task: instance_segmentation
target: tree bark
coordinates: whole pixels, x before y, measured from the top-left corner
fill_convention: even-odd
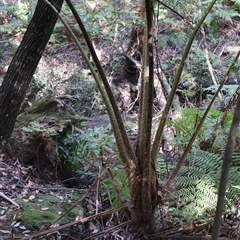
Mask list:
[[[213,229],[211,240],[217,240],[219,236],[220,232],[221,223],[223,210],[224,208],[225,195],[228,181],[230,168],[232,161],[232,157],[236,141],[237,134],[240,121],[240,96],[238,96],[238,99],[231,126],[231,128],[228,137],[228,141],[226,146],[224,155],[223,160],[221,176],[218,192],[218,197],[217,206],[215,214]]]
[[[3,150],[12,133],[17,116],[27,90],[46,45],[51,35],[58,17],[54,12],[51,7],[42,0],[39,0],[36,7],[35,11],[20,45],[16,53],[11,62],[1,87],[0,88],[0,150]],[[54,0],[55,7],[60,10],[63,2],[63,0]]]

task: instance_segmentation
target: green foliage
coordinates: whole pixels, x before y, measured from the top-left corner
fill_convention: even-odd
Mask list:
[[[233,115],[231,112],[226,114],[220,111],[215,109],[211,109],[199,133],[195,142],[195,146],[199,147],[204,143],[210,143],[209,151],[218,151],[221,147],[225,145],[227,137],[230,127]],[[182,109],[175,113],[175,115],[172,120],[168,121],[168,124],[175,127],[176,133],[176,145],[183,147],[187,144],[192,135],[195,128],[196,124],[203,115],[204,111],[202,110],[198,111],[197,109],[193,108],[186,108]]]
[[[33,134],[39,133],[43,133],[47,135],[53,136],[57,136],[59,133],[59,131],[62,131],[67,126],[72,124],[71,121],[73,120],[69,119],[67,120],[62,119],[61,121],[57,121],[54,117],[47,119],[41,119],[43,121],[40,121],[40,120],[41,116],[37,115],[34,116],[39,119],[37,119],[33,121],[30,120],[32,119],[26,119],[25,126],[21,128],[23,132]],[[47,123],[49,120],[50,119],[52,125],[50,125]]]
[[[41,127],[40,123],[37,121],[31,121],[28,125],[22,128],[23,131],[27,133],[41,132],[45,132],[45,128]],[[51,135],[54,132],[50,132]],[[56,133],[55,130],[54,133]]]
[[[203,51],[200,47],[196,46],[198,45],[197,41],[194,42],[194,47],[192,48],[190,53],[189,56],[189,60],[187,63],[186,72],[191,73],[191,75],[196,76],[197,76],[197,81],[195,81],[203,86],[209,86],[209,85],[211,82],[210,78],[211,79],[206,63],[206,59]],[[210,59],[214,58],[211,53],[209,53],[210,57]],[[218,62],[216,61],[210,61],[216,63]]]
[[[89,75],[89,71],[85,69],[81,69],[75,64],[69,66],[67,62],[60,66],[56,65],[50,68],[49,67],[46,62],[43,61],[39,63],[39,68],[36,72],[34,76],[34,84],[37,85],[43,86],[41,90],[38,93],[41,97],[46,95],[46,90],[54,93],[54,95],[61,96],[65,92],[71,99],[71,107],[77,112],[82,114],[86,116],[90,116],[94,113],[95,114],[99,114],[104,112],[106,108],[105,107],[98,91],[95,83],[91,75]],[[51,50],[55,51],[57,48],[59,51],[59,48],[52,47]],[[51,79],[51,81],[48,80]]]
[[[220,38],[220,25],[223,21],[218,20],[223,19],[232,23],[233,17],[239,16],[239,9],[234,6],[227,6],[224,0],[219,0],[215,5],[206,19],[204,28],[205,36],[196,39],[191,50],[189,57],[185,64],[184,69],[187,75],[191,75],[191,79],[195,79],[194,83],[197,87],[201,84],[204,88],[212,85],[212,80],[206,61],[206,57],[203,50],[204,48],[216,50],[216,44],[230,44],[226,40],[226,38]],[[170,79],[174,75],[179,62],[177,57],[187,41],[188,37],[192,31],[193,25],[188,24],[169,10],[165,11],[162,10],[161,4],[158,19],[158,26],[159,30],[158,37],[158,42],[161,48],[167,52],[170,46],[172,52],[172,46],[176,47],[179,51],[174,54],[172,54],[161,63],[161,66]],[[186,1],[182,5],[181,1],[175,1],[169,0],[164,3],[171,7],[184,17],[185,19],[189,19],[193,23],[197,23],[205,9],[209,4],[211,0],[205,0],[200,2]],[[224,56],[220,54],[218,50],[208,52],[210,62],[214,71],[215,78],[219,82],[223,79],[223,75],[226,71],[231,61],[231,54]],[[203,38],[205,38],[205,46],[204,43]]]
[[[101,157],[101,146],[106,146],[112,149],[115,145],[114,137],[108,128],[94,128],[81,133],[63,132],[63,134],[56,137],[55,140],[58,146],[58,150],[62,158],[66,160],[71,166],[72,171],[79,174],[88,175],[92,175],[89,165],[84,163],[89,160],[94,160]]]
[[[156,166],[156,170],[158,178],[159,179],[163,179],[161,180],[168,178],[170,173],[170,171],[174,169],[175,165],[171,163],[169,163],[163,159],[163,158],[159,156],[157,162]]]
[[[71,81],[69,81],[67,92],[73,96],[74,96],[74,101],[72,105],[74,109],[76,109],[80,112],[87,116],[98,113],[98,114],[104,112],[105,108],[102,99],[95,83],[92,78],[92,77],[87,75],[87,72],[81,71],[78,76],[71,77]]]
[[[225,96],[230,97],[234,96],[233,95],[237,90],[239,86],[240,85],[224,85],[222,88],[222,92],[223,92]],[[203,92],[207,92],[212,94],[216,94],[215,93],[217,90],[219,86],[220,85],[212,85],[208,87],[203,89]]]
[[[12,14],[14,14],[18,19],[24,23],[28,24],[29,20],[29,15],[31,12],[29,8],[27,3],[23,3],[18,1],[15,6],[14,6],[12,10]]]
[[[212,0],[204,0],[200,2],[196,1],[185,1],[183,6],[183,4],[179,1],[175,1],[169,0],[164,3],[168,4],[173,7],[176,11],[184,16],[184,17],[192,19],[194,23],[198,22],[202,12],[207,8],[211,1]],[[235,2],[234,6],[228,5],[227,5],[225,0],[219,0],[214,6],[211,12],[208,16],[205,22],[209,25],[210,21],[211,20],[215,20],[219,18],[221,18],[227,21],[232,22],[232,18],[238,16],[239,16],[238,9],[239,11],[239,0],[235,0],[234,2]]]
[[[166,200],[172,204],[177,203],[177,208],[170,207],[170,210],[178,222],[184,223],[196,220],[205,221],[213,216],[216,206],[219,181],[221,172],[222,156],[204,151],[198,150],[194,150],[188,157],[185,165],[181,170],[178,176],[175,180],[176,191],[172,192],[166,196]],[[233,163],[230,170],[228,186],[226,193],[225,207],[225,211],[230,211],[239,200],[240,194],[240,189],[235,187],[240,185],[240,158],[238,153],[233,158]]]
[[[92,39],[103,40],[113,42],[116,49],[122,48],[122,44],[125,44],[126,38],[131,29],[132,24],[141,24],[141,17],[137,15],[138,8],[137,1],[133,4],[129,1],[113,1],[115,2],[101,0],[97,2],[88,0],[86,1],[72,1],[83,22],[89,34],[91,35]],[[9,34],[20,31],[26,28],[33,13],[37,2],[32,0],[29,1],[23,0],[10,5],[0,7],[0,14],[2,14],[8,18],[8,23],[0,26],[0,32]],[[67,22],[75,31],[79,31],[79,27],[73,19],[72,14],[65,1],[62,8],[62,14]],[[60,23],[57,23],[51,37],[50,42],[55,44],[61,44],[58,40],[67,37],[63,33],[64,26]]]
[[[197,40],[193,42],[193,46],[190,52],[187,60],[185,64],[184,71],[181,77],[181,81],[180,86],[185,85],[187,82],[187,86],[183,87],[184,90],[188,90],[190,88],[196,90],[199,86],[206,87],[212,85],[212,79],[208,67],[206,63],[206,56],[203,49],[203,45],[202,47]],[[231,61],[231,57],[229,56],[223,57],[211,51],[208,51],[209,59],[212,66],[215,71],[215,76],[218,81],[220,81],[223,79],[223,75],[226,71]],[[171,77],[174,76],[177,67],[178,67],[180,59],[179,55],[172,55],[167,58],[161,65],[165,71],[167,76]],[[160,45],[163,49],[169,46],[169,39],[171,35],[160,35],[158,40]],[[210,41],[208,40],[209,45],[207,47],[208,49],[215,45],[215,40],[211,38]],[[182,39],[182,45],[180,44],[177,48],[181,50],[184,46],[184,41],[186,42],[187,37]],[[219,39],[216,41],[225,41],[220,39]],[[187,36],[186,35],[183,31],[183,36]],[[238,70],[236,68],[236,73]]]
[[[196,78],[195,84],[196,82],[198,86],[207,87],[211,85],[212,85],[212,80],[208,67],[206,63],[206,56],[203,49],[199,44],[197,41],[195,41],[189,55],[189,59],[187,62],[185,70],[187,73],[191,73],[192,76]],[[209,59],[213,69],[221,69],[221,71],[217,71],[215,72],[215,76],[219,82],[223,79],[223,74],[226,72],[229,65],[231,61],[231,57],[220,58],[218,55],[211,51],[208,51]],[[209,44],[210,45],[206,48],[209,48],[214,45],[214,40],[212,40],[213,42]],[[217,40],[220,41],[220,39]]]
[[[201,151],[197,151],[190,154],[186,166],[182,168],[181,172],[175,183],[177,187],[176,191],[168,195],[167,199],[171,202],[179,200],[178,209],[174,208],[169,208],[179,221],[191,221],[200,217],[205,218],[209,217],[215,207],[219,177],[221,165],[221,156],[214,154]],[[59,135],[55,137],[61,157],[67,161],[71,167],[72,171],[91,177],[93,173],[86,162],[90,160],[95,160],[101,156],[101,146],[105,145],[111,148],[115,145],[114,138],[108,129],[96,128],[80,133],[74,133],[70,131],[64,131]],[[87,1],[88,7],[85,2],[80,3],[75,6],[81,17],[88,31],[91,35],[99,40],[107,40],[116,43],[117,40],[122,43],[128,30],[129,17],[135,23],[139,21],[137,17],[132,18],[133,14],[127,10],[116,8],[111,2],[99,1],[97,5],[92,1]],[[228,114],[226,118],[222,124],[223,113],[214,109],[212,109],[205,123],[198,136],[196,143],[198,145],[208,141],[213,142],[211,150],[215,150],[224,144],[230,125],[232,115]],[[187,144],[194,130],[195,126],[204,112],[199,112],[195,109],[182,109],[177,114],[169,123],[176,129],[176,145],[183,147]],[[193,84],[197,75],[202,81],[200,82],[209,81],[209,75],[206,64],[206,60],[203,52],[196,41],[195,47],[189,57],[184,81],[189,85]],[[172,28],[165,32],[159,39],[159,43],[163,49],[172,45],[180,51],[186,43],[189,29],[178,28],[178,22],[168,18],[162,18],[164,23],[172,25]],[[75,107],[89,103],[92,98],[93,90],[90,86],[88,80],[74,78],[74,82],[77,86],[72,85],[67,91],[74,96],[77,101]],[[209,17],[206,22],[206,26],[210,29],[211,36],[210,41],[214,41],[218,36],[218,23],[215,16],[231,21],[233,16],[238,16],[234,10],[229,11],[220,4]],[[231,169],[231,177],[227,197],[228,208],[232,206],[239,196],[239,170],[238,158],[236,158]],[[114,169],[112,172],[119,188],[121,195],[126,198],[129,197],[129,190],[127,178],[125,171],[120,169]],[[199,18],[198,6],[191,1],[185,1],[185,5],[188,13],[188,17],[194,20],[193,23],[197,22]],[[119,201],[116,197],[111,181],[107,179],[103,181],[103,188],[109,190],[109,194],[107,197],[112,203],[113,207],[119,205]],[[163,159],[159,159],[156,168],[158,176],[162,177],[168,171],[174,167],[166,163]],[[25,23],[28,19],[28,12],[17,8],[12,10],[19,15],[19,19]],[[174,71],[179,62],[179,56],[174,56],[170,61],[170,67]],[[29,128],[24,131],[36,131],[40,128],[38,122],[32,122]],[[220,67],[213,53],[210,57],[214,68]],[[56,36],[60,28],[58,25],[55,29],[55,34],[52,38],[52,42],[56,43]],[[69,13],[67,9],[63,8],[63,12],[67,18]],[[203,8],[208,5],[209,1],[202,1]],[[62,76],[53,80],[62,79]],[[45,79],[49,79],[48,73]],[[71,27],[76,27],[72,23]],[[166,12],[162,13],[167,16]]]
[[[33,14],[34,9],[36,5],[35,1],[29,0],[31,1],[18,1],[14,4],[9,6],[4,6],[0,7],[0,13],[10,20],[9,24],[6,24],[0,25],[0,32],[10,34],[10,33],[19,31],[23,28],[26,28]]]
[[[166,48],[167,44],[171,44],[175,47],[179,49],[181,49],[185,46],[187,38],[186,34],[184,32],[180,31],[172,30],[174,31],[170,31],[165,34],[159,35],[158,41],[161,48]]]
[[[111,171],[115,181],[117,185],[118,190],[120,191],[120,195],[125,199],[129,198],[129,188],[128,179],[125,170],[121,169],[112,169]],[[105,195],[105,199],[110,201],[111,202],[111,206],[114,207],[121,205],[121,203],[117,197],[116,192],[115,194],[114,188],[110,179],[108,178],[102,181],[102,188],[108,191],[103,195]]]
[[[51,224],[59,218],[59,212],[64,212],[71,207],[72,203],[72,197],[74,193],[76,198],[77,196],[76,202],[79,198],[79,193],[73,192],[70,199],[69,195],[65,195],[65,197],[61,196],[55,196],[49,193],[45,193],[44,195],[35,195],[35,198],[27,201],[23,201],[26,199],[17,199],[16,202],[22,206],[21,210],[17,212],[16,220],[21,221],[21,225],[28,226],[28,229],[35,228],[40,228],[44,225],[48,225]],[[85,214],[81,204],[77,206],[59,221],[61,224],[65,224],[69,222],[69,221],[73,221],[76,216]]]
[[[94,38],[103,39],[106,41],[115,41],[116,45],[116,40],[120,41],[124,41],[124,36],[128,34],[129,29],[128,27],[133,23],[137,24],[141,22],[141,18],[135,14],[137,9],[134,9],[136,6],[127,1],[122,2],[118,1],[113,2],[101,0],[97,2],[91,1],[83,1],[79,3],[74,4],[75,7],[84,24],[86,29],[90,35]],[[65,3],[62,9],[66,17],[70,19],[72,15],[69,9]],[[79,30],[78,26],[75,24],[69,24],[75,29]],[[131,11],[128,10],[131,9]]]

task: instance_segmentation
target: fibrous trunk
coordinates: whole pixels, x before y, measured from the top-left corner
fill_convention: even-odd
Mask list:
[[[154,232],[155,228],[155,215],[154,213],[158,204],[157,199],[157,179],[154,171],[148,168],[152,167],[148,165],[145,168],[144,172],[149,172],[149,174],[144,173],[142,174],[137,174],[132,176],[132,183],[130,187],[131,201],[131,217],[133,229],[135,231],[142,231],[146,233],[150,233]]]

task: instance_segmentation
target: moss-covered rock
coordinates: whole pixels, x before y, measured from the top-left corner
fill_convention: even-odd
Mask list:
[[[49,194],[45,195],[39,195],[31,200],[27,200],[19,199],[15,201],[22,206],[22,211],[17,215],[17,220],[21,222],[21,224],[29,229],[38,229],[42,226],[54,223],[60,216],[60,215],[68,210],[75,202],[69,204],[68,199],[62,200],[56,196]],[[64,224],[74,220],[77,215],[83,216],[84,212],[80,204],[71,211],[59,221],[60,224]]]

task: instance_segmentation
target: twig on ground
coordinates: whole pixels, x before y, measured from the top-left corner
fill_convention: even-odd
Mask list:
[[[4,193],[0,192],[0,197],[4,198],[6,200],[12,204],[18,207],[19,209],[20,207],[21,206],[14,201],[5,195]]]

